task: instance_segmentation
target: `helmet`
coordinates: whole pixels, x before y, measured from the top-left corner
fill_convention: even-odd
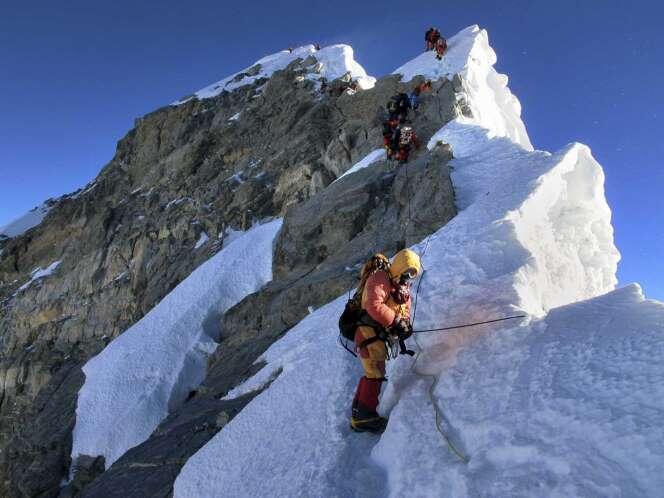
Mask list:
[[[419,256],[413,251],[409,249],[403,249],[396,254],[390,267],[390,276],[395,279],[400,279],[403,274],[408,274],[414,278],[421,272],[421,264]]]

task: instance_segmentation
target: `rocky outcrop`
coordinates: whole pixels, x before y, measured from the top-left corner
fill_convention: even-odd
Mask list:
[[[239,304],[224,317],[221,335],[227,346],[219,351],[237,350],[230,360],[221,351],[212,361],[209,377],[196,397],[184,407],[192,407],[199,397],[225,392],[246,375],[256,357],[279,335],[306,314],[309,306],[318,306],[344,291],[353,281],[355,273],[344,269],[360,262],[373,248],[388,252],[425,236],[453,216],[451,189],[445,167],[448,153],[424,154],[410,167],[396,172],[384,163],[329,184],[381,142],[382,106],[401,85],[396,76],[383,79],[371,90],[351,94],[332,90],[322,95],[311,81],[300,77],[311,61],[297,61],[271,77],[209,99],[162,108],[136,121],[136,126],[118,144],[116,156],[86,188],[56,200],[42,223],[24,234],[0,243],[0,496],[56,496],[68,471],[76,396],[84,377],[79,367],[140,318],[203,261],[223,247],[225,233],[271,216],[285,216],[285,227],[278,244],[274,284]],[[423,140],[459,113],[452,82],[441,80],[424,100],[413,122]],[[31,271],[60,262],[51,275],[31,281]],[[406,217],[406,208],[421,212],[416,217]],[[114,474],[109,471],[93,481],[92,485]]]

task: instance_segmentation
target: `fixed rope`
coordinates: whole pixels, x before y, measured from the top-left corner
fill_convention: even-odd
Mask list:
[[[417,346],[417,351],[410,367],[410,372],[422,378],[427,378],[431,380],[427,393],[434,410],[435,418],[435,426],[437,431],[440,435],[453,455],[466,465],[470,459],[459,447],[452,439],[443,426],[443,421],[449,425],[435,396],[435,391],[439,381],[439,377],[435,375],[425,374],[417,369],[417,364],[423,349],[417,340],[417,336],[412,336]],[[411,200],[410,181],[408,173],[408,167],[406,164],[405,169],[407,194],[408,214],[408,220],[405,231],[405,236],[408,236],[407,232],[411,219]],[[415,321],[420,287],[426,273],[426,269],[422,266],[423,270],[416,288],[414,307],[412,324],[414,325]],[[423,259],[428,249],[430,240],[433,234],[433,232],[426,237],[424,247],[420,255],[420,259]]]
[[[413,330],[413,333],[420,333],[435,332],[452,330],[471,327],[486,324],[527,317],[529,315],[515,315],[512,316],[484,321],[467,324],[452,326],[437,328],[418,330]]]

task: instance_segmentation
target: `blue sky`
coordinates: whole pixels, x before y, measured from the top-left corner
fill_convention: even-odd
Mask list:
[[[473,23],[487,29],[498,56],[498,70],[509,75],[511,89],[520,99],[531,140],[537,148],[554,151],[573,141],[587,143],[605,170],[607,196],[613,211],[616,242],[623,256],[618,272],[621,284],[638,280],[650,296],[664,301],[664,194],[664,139],[662,123],[664,116],[664,6],[655,1],[593,0],[525,1],[412,2],[384,0],[377,2],[284,1],[280,2],[186,2],[167,0],[156,2],[117,1],[100,3],[75,1],[33,3],[0,7],[0,226],[48,198],[70,192],[90,181],[113,156],[116,142],[132,127],[133,119],[249,65],[263,55],[288,47],[313,42],[324,44],[343,42],[353,45],[357,60],[374,76],[383,76],[420,52],[424,28],[435,24],[447,36]]]

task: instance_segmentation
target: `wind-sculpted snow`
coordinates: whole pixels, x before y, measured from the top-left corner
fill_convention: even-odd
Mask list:
[[[238,238],[198,268],[137,323],[113,341],[98,355],[93,358],[82,368],[87,378],[79,394],[73,438],[72,456],[85,455],[104,455],[107,468],[126,451],[145,440],[172,409],[180,404],[192,389],[199,385],[205,375],[208,355],[215,350],[219,318],[228,309],[249,294],[256,291],[272,278],[272,256],[273,242],[281,226],[281,219],[255,227]]]
[[[429,383],[405,372],[399,377],[400,399],[391,413],[388,430],[372,453],[381,464],[390,466],[389,482],[390,496],[453,496],[568,497],[572,496],[633,497],[658,497],[664,483],[660,470],[664,457],[664,432],[661,421],[664,410],[664,369],[659,360],[664,352],[664,304],[644,299],[638,286],[632,285],[599,297],[552,310],[544,319],[534,321],[528,326],[497,327],[473,332],[453,364],[446,367],[434,392],[445,417],[444,427],[471,458],[467,466],[453,456],[435,429],[433,413],[425,390]],[[439,362],[444,365],[456,338],[448,338],[446,345],[438,343]]]
[[[615,275],[620,255],[614,245],[610,210],[604,196],[604,174],[588,148],[581,144],[572,144],[555,154],[539,151],[529,152],[505,138],[490,138],[492,134],[460,117],[440,130],[428,143],[431,149],[438,140],[451,144],[455,158],[452,175],[459,208],[465,211],[446,228],[452,232],[462,231],[450,245],[454,251],[460,252],[489,278],[513,268],[514,274],[506,286],[510,303],[533,314],[540,315],[548,309],[610,291],[617,282]]]
[[[419,74],[433,80],[444,78],[451,79],[455,74],[462,78],[463,92],[457,96],[470,107],[473,123],[489,130],[492,136],[507,137],[528,150],[533,150],[524,124],[521,119],[521,106],[518,100],[511,92],[507,85],[508,79],[506,75],[499,74],[493,67],[497,60],[496,54],[489,44],[487,32],[474,25],[463,30],[448,40],[448,50],[441,61],[435,60],[435,53],[431,51],[424,53],[395,70],[394,74],[403,74],[403,81],[409,81]]]
[[[325,78],[330,81],[350,73],[351,78],[357,81],[360,88],[366,89],[374,87],[375,78],[369,76],[359,63],[354,60],[353,50],[351,46],[339,44],[325,47],[317,51],[313,45],[307,45],[290,51],[286,50],[264,57],[245,69],[225,78],[198,91],[194,94],[195,98],[202,99],[214,97],[225,91],[232,91],[243,86],[251,84],[262,78],[268,78],[276,71],[285,69],[289,64],[298,59],[305,59],[310,56],[314,57],[320,65],[315,73],[309,76],[313,79]],[[174,106],[186,102],[189,98],[173,103]]]

